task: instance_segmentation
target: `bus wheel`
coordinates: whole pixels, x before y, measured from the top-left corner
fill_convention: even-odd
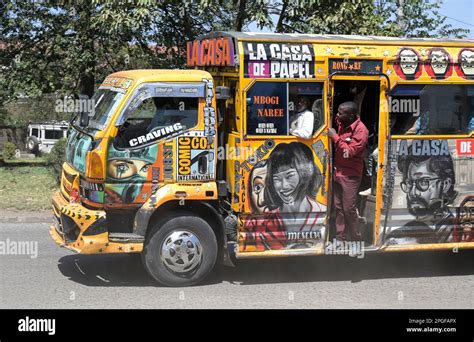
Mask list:
[[[209,224],[200,217],[188,215],[190,216],[176,216],[169,219],[154,227],[150,234],[146,240],[142,256],[142,259],[145,267],[151,276],[160,283],[167,286],[187,286],[195,284],[203,280],[212,270],[215,264],[217,256],[217,241],[213,230]]]

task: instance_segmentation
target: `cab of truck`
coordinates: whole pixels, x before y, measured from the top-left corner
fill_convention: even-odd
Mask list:
[[[187,285],[200,281],[211,271],[218,257],[226,248],[223,220],[218,205],[218,186],[216,181],[217,117],[213,80],[209,72],[197,70],[133,70],[113,74],[106,78],[92,98],[93,111],[79,116],[72,122],[67,141],[66,160],[63,167],[60,189],[53,197],[53,208],[57,223],[49,230],[54,240],[62,246],[80,253],[142,253],[145,267],[154,278],[164,285]]]

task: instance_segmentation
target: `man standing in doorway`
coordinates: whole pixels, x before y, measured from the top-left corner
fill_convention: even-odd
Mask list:
[[[329,128],[328,134],[335,146],[334,171],[333,201],[336,211],[336,220],[337,240],[344,241],[346,238],[346,232],[350,233],[352,240],[361,241],[361,235],[358,228],[358,216],[356,208],[356,203],[359,186],[363,175],[364,159],[364,154],[367,147],[368,135],[368,130],[364,124],[360,121],[357,105],[352,101],[342,103],[338,108],[338,112],[336,116],[336,121],[338,128],[337,132],[334,128]]]

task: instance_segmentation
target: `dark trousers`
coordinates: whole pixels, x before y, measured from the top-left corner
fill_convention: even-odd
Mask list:
[[[356,203],[359,185],[361,181],[361,177],[355,176],[334,176],[333,195],[333,202],[336,212],[336,223],[337,239],[344,241],[346,238],[346,232],[350,233],[352,240],[359,241],[361,240],[361,235],[358,229],[358,217],[356,207]]]

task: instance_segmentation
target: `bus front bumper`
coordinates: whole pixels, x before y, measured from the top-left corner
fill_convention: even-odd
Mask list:
[[[102,210],[92,210],[85,207],[78,203],[69,203],[58,190],[53,196],[52,202],[53,212],[56,219],[55,225],[50,226],[50,234],[53,240],[60,246],[81,254],[120,253],[128,253],[141,252],[143,248],[143,243],[122,243],[110,242],[106,222],[106,212]]]

